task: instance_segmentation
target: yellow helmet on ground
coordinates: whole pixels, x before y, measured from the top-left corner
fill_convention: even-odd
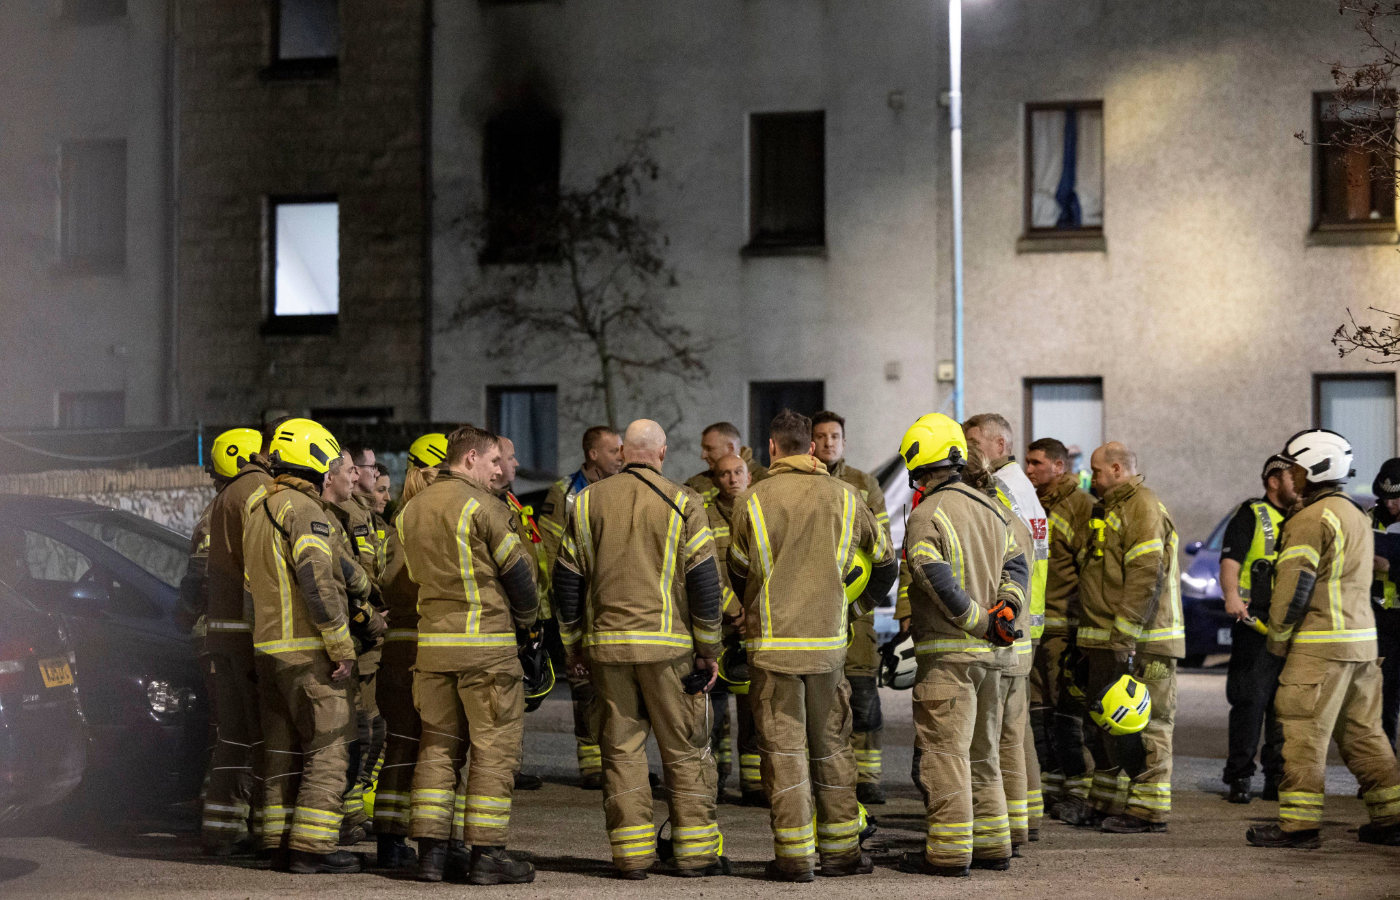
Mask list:
[[[854,602],[859,599],[865,590],[869,582],[873,566],[873,561],[871,557],[864,549],[856,547],[853,554],[852,565],[845,574],[843,579],[846,597],[848,602]]]
[[[1125,674],[1104,690],[1090,708],[1090,716],[1103,730],[1113,735],[1127,735],[1139,733],[1146,727],[1151,715],[1151,699],[1145,684],[1132,676]]]
[[[924,467],[937,466],[962,466],[968,458],[968,445],[962,428],[956,421],[941,413],[932,413],[919,418],[906,432],[901,442],[900,453],[908,471],[913,472]]]
[[[258,430],[244,427],[227,430],[216,437],[211,447],[211,470],[214,475],[226,478],[233,478],[253,455],[260,452],[262,448],[262,434]]]
[[[728,686],[730,693],[737,695],[745,695],[749,693],[750,685],[747,651],[742,641],[736,637],[725,640],[717,661],[719,678]]]
[[[328,470],[331,462],[342,454],[341,447],[331,433],[317,422],[303,418],[293,418],[285,421],[277,428],[269,445],[268,454],[276,467],[305,470],[323,476]]]
[[[444,462],[447,454],[448,444],[445,434],[441,433],[430,433],[421,436],[412,443],[408,452],[409,463],[419,468],[429,468],[437,466]]]

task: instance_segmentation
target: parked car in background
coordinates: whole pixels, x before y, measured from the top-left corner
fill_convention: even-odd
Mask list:
[[[76,664],[64,631],[57,619],[37,609],[8,587],[0,583],[0,822],[61,801],[80,783],[85,767],[87,737],[76,681]]]
[[[208,718],[197,659],[189,636],[175,621],[178,586],[187,566],[189,539],[139,516],[83,502],[50,498],[0,495],[0,578],[34,606],[59,617],[69,637],[82,678],[81,698],[90,738],[87,775],[104,793],[119,789],[127,802],[171,802],[195,797],[202,780],[208,741]]]
[[[1182,664],[1192,668],[1203,665],[1207,656],[1231,653],[1233,619],[1225,612],[1222,589],[1219,581],[1221,549],[1226,528],[1235,511],[1233,507],[1213,530],[1207,540],[1188,543],[1183,549],[1186,556],[1181,577],[1181,594],[1186,637],[1186,656]]]

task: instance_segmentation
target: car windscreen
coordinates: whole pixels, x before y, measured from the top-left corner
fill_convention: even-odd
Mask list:
[[[101,510],[92,512],[58,517],[58,521],[93,538],[160,581],[172,587],[178,587],[188,565],[189,541],[175,533],[139,516],[115,510]]]

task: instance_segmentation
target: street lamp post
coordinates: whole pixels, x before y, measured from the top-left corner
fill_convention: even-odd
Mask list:
[[[954,357],[954,383],[953,394],[955,417],[958,422],[964,421],[964,369],[963,324],[964,314],[963,228],[962,115],[961,68],[962,33],[962,0],[949,0],[949,39],[950,85],[949,98],[951,133],[951,166],[952,178],[954,294],[953,305]]]

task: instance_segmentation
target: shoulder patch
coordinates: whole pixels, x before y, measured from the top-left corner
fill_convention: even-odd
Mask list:
[[[364,525],[357,525],[354,529],[354,535],[358,537],[368,537],[369,533],[368,527]]]
[[[555,505],[553,502],[546,502],[541,505],[540,514],[546,516],[553,513]]]
[[[312,533],[323,536],[329,537],[331,532],[329,524],[325,522],[311,522],[310,527]]]

